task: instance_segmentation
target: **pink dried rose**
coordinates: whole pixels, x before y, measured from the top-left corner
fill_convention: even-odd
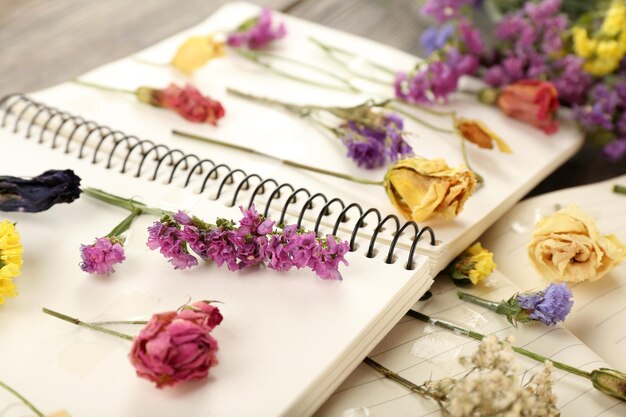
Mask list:
[[[165,89],[156,89],[148,87],[141,87],[137,89],[136,94],[140,101],[159,107],[171,109],[187,120],[197,123],[208,123],[215,125],[225,114],[225,110],[220,102],[202,94],[198,89],[188,84],[182,88],[172,83]]]
[[[130,361],[135,368],[138,376],[145,378],[156,383],[158,388],[175,385],[183,381],[203,379],[208,376],[209,369],[218,363],[216,356],[218,349],[217,341],[209,334],[223,319],[217,307],[211,306],[209,302],[202,301],[184,307],[178,312],[168,312],[155,314],[134,340],[130,355]]]

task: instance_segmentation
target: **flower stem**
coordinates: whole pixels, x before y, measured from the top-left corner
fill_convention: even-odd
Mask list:
[[[107,236],[108,238],[116,237],[120,236],[129,229],[133,221],[142,214],[142,209],[137,207],[132,210],[130,214],[111,231]]]
[[[468,156],[467,155],[466,145],[465,143],[466,141],[460,132],[456,131],[460,139],[460,141],[461,153],[465,164],[469,170],[473,172],[476,177],[477,181],[477,189],[481,187],[484,181],[484,178],[477,172],[473,169],[471,167]]]
[[[297,105],[266,97],[258,96],[240,91],[232,88],[227,88],[227,93],[235,96],[241,98],[262,104],[271,105],[277,106],[282,108],[299,116],[303,117],[307,116],[311,109],[319,109],[314,106],[305,106]]]
[[[402,114],[412,120],[430,129],[444,133],[453,134],[456,132],[451,129],[442,128],[434,125],[428,122],[417,117],[411,113],[403,109],[398,106],[393,106],[392,104],[391,109]]]
[[[429,397],[434,398],[431,392],[424,388],[420,386],[413,383],[387,368],[369,357],[367,357],[362,361],[371,367],[381,374],[385,377],[394,381],[398,383],[413,392],[421,395]]]
[[[75,84],[110,92],[122,93],[127,94],[136,95],[136,91],[133,90],[117,88],[99,84],[75,79],[70,82]]]
[[[158,208],[149,207],[144,204],[133,199],[124,198],[95,188],[88,187],[82,190],[82,191],[89,196],[112,205],[123,208],[132,212],[139,210],[139,214],[147,214],[159,216],[166,214],[172,214],[169,211]]]
[[[317,39],[310,37],[309,40],[325,51],[330,52],[330,53],[334,52],[346,55],[355,58],[360,58],[369,65],[381,71],[389,74],[395,76],[396,72],[392,69],[383,65],[360,56],[348,50],[344,49],[331,45],[322,42]]]
[[[121,338],[126,340],[133,341],[134,339],[132,336],[119,332],[112,330],[107,329],[98,325],[94,324],[87,323],[80,320],[52,310],[48,309],[44,307],[42,310],[44,313],[68,322],[78,326],[88,328],[100,332]]]
[[[432,115],[442,117],[449,117],[453,118],[457,115],[455,111],[444,111],[436,110],[428,106],[418,104],[407,101],[402,99],[397,98],[393,98],[392,101],[413,107],[417,108],[419,110]]]
[[[457,295],[461,300],[465,301],[481,306],[490,310],[496,312],[498,307],[499,303],[484,299],[462,291],[457,291]]]
[[[626,187],[621,185],[615,184],[613,188],[613,192],[615,193],[624,194],[626,195]]]
[[[268,70],[276,75],[309,85],[334,90],[340,90],[354,93],[359,91],[349,83],[349,87],[344,87],[340,85],[333,85],[308,79],[279,69],[266,62],[263,62],[260,58],[260,56],[253,52],[235,49],[236,53],[242,57]]]
[[[288,166],[321,174],[335,177],[358,183],[369,185],[383,185],[383,181],[376,181],[328,170],[299,163],[294,161],[282,159],[272,155],[260,152],[254,149],[226,142],[216,139],[176,130],[172,130],[172,134],[183,137],[195,140],[202,141],[236,150],[269,158]]]
[[[479,341],[487,336],[442,320],[432,318],[426,315],[410,309],[406,314],[418,320],[425,322],[450,330],[458,334],[464,335]],[[555,367],[565,371],[585,378],[591,380],[591,373],[582,370],[572,366],[559,362],[558,362],[546,357],[516,346],[512,346],[512,349],[516,352],[539,362],[551,361]]]
[[[119,325],[123,324],[134,325],[145,325],[149,322],[145,320],[137,320],[129,321],[119,320],[117,321],[107,321],[91,322],[88,324],[93,325],[99,326],[110,325]]]
[[[45,415],[28,400],[15,390],[0,380],[0,387],[4,388],[5,389],[19,399],[26,406],[39,417],[45,417]]]

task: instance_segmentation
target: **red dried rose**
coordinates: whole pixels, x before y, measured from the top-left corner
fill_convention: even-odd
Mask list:
[[[556,112],[559,106],[557,89],[550,82],[535,80],[521,80],[502,88],[497,98],[497,105],[507,116],[515,118],[538,128],[549,134],[555,133],[559,129],[559,124],[556,118]]]

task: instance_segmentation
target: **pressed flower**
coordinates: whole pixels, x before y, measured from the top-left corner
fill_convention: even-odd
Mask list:
[[[500,151],[504,153],[512,153],[511,149],[503,139],[486,126],[486,124],[478,120],[472,120],[461,118],[455,118],[455,124],[456,128],[464,139],[484,149],[492,149],[494,141]]]
[[[505,315],[510,323],[514,325],[536,321],[540,322],[546,325],[554,325],[565,320],[573,305],[572,297],[572,293],[565,283],[560,284],[551,284],[543,290],[529,293],[515,294],[507,300],[496,302],[488,300],[463,292],[458,292],[458,297],[464,300],[487,308],[499,314]]]
[[[73,170],[48,170],[38,176],[31,178],[23,178],[8,176],[0,176],[0,211],[42,212],[48,209],[54,205],[60,203],[70,203],[80,197],[80,178],[74,174]]]
[[[201,67],[205,65],[212,59],[221,57],[225,55],[224,48],[224,42],[216,40],[212,34],[208,36],[194,36],[189,38],[182,44],[178,48],[171,62],[172,65],[183,72],[190,74]]]
[[[97,238],[93,244],[89,245],[81,245],[80,249],[82,261],[80,266],[83,271],[93,274],[109,274],[115,272],[113,265],[123,262],[125,259],[125,255],[123,245],[123,240],[116,237],[107,237]]]
[[[14,224],[4,219],[0,224],[0,304],[4,303],[5,298],[11,298],[17,296],[17,292],[14,284],[13,279],[21,274],[22,256],[23,250],[20,239],[20,236]]]
[[[250,49],[258,49],[263,48],[275,40],[283,38],[287,33],[285,25],[283,21],[276,26],[274,25],[272,11],[267,8],[263,8],[258,16],[252,18],[245,21],[234,31],[228,34],[227,41],[229,46],[238,48],[244,46]]]
[[[497,266],[493,260],[493,253],[483,247],[480,242],[476,242],[464,251],[457,257],[446,267],[446,271],[452,279],[464,281],[469,280],[474,286],[491,274]]]

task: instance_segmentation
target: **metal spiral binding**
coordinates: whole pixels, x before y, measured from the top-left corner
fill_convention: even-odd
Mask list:
[[[429,227],[421,228],[413,221],[403,223],[395,214],[384,217],[376,207],[367,209],[356,203],[346,204],[341,198],[329,198],[321,193],[311,193],[307,188],[296,188],[290,184],[262,178],[256,174],[249,174],[241,169],[234,169],[225,164],[219,164],[209,159],[203,159],[194,154],[187,154],[182,151],[119,131],[33,100],[22,94],[11,94],[0,99],[0,108],[4,113],[0,126],[5,129],[9,121],[13,118],[13,132],[18,133],[21,124],[27,123],[25,138],[31,138],[34,130],[38,132],[38,143],[44,143],[46,134],[52,135],[50,147],[56,149],[63,145],[65,154],[72,153],[71,144],[78,143],[77,159],[89,157],[86,152],[91,151],[91,164],[103,164],[106,169],[112,169],[114,157],[118,156],[122,160],[120,173],[132,173],[136,177],[143,177],[150,181],[155,181],[162,170],[169,169],[167,184],[171,184],[177,173],[188,171],[183,187],[189,187],[194,176],[202,176],[200,192],[204,192],[210,182],[218,187],[215,199],[222,197],[228,184],[235,189],[229,204],[234,205],[241,192],[253,188],[247,207],[251,206],[260,195],[269,192],[264,214],[267,217],[271,202],[280,197],[283,192],[289,193],[277,223],[283,223],[289,207],[300,197],[308,199],[301,207],[297,222],[299,228],[307,212],[314,210],[314,203],[320,202],[324,204],[318,212],[313,232],[318,233],[322,221],[336,205],[341,210],[334,223],[332,234],[337,234],[340,225],[353,215],[359,215],[350,237],[350,251],[356,250],[355,242],[359,229],[365,227],[369,219],[374,218],[375,224],[366,254],[370,258],[375,256],[375,243],[382,230],[390,225],[394,228],[393,238],[385,259],[385,263],[393,263],[395,249],[401,236],[411,229],[414,233],[405,268],[414,269],[414,257],[417,245],[425,234],[430,235],[430,245],[436,245],[435,232]],[[132,157],[139,158],[136,171],[129,172]],[[96,143],[92,150],[86,146],[90,140]],[[69,129],[69,134],[60,135],[63,129]],[[107,151],[103,151],[104,144],[112,147]],[[59,126],[53,127],[55,119]]]

